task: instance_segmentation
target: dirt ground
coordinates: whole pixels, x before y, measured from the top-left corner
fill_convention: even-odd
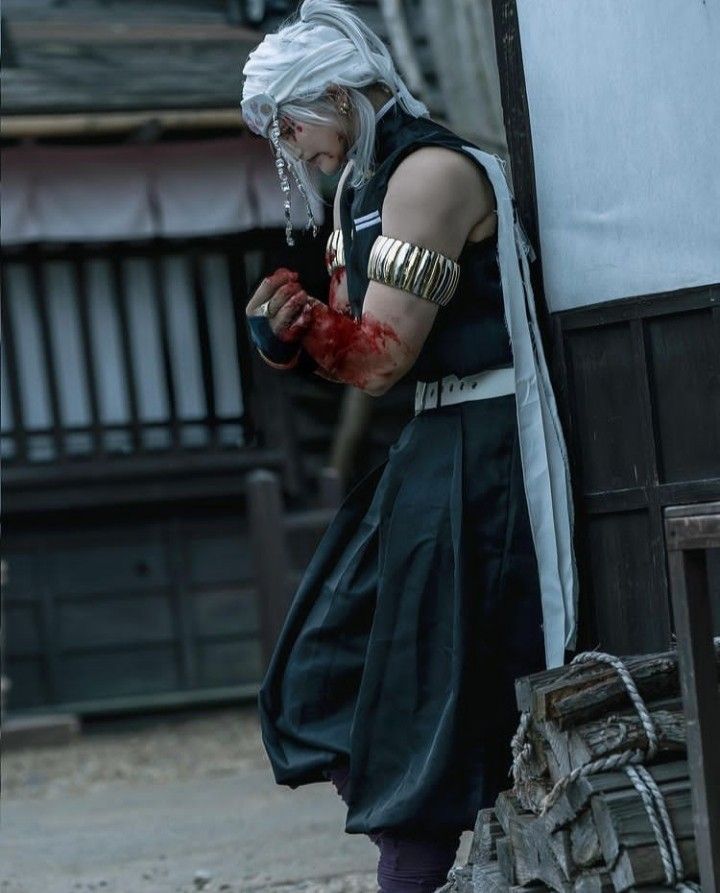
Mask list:
[[[5,753],[2,768],[3,798],[52,798],[100,791],[118,782],[155,783],[228,775],[248,769],[270,769],[261,741],[255,710],[252,706],[185,713],[186,712],[86,721],[81,736],[69,746],[25,750]]]
[[[3,753],[0,853],[0,893],[184,893],[203,889],[207,893],[375,893],[376,847],[364,836],[344,833],[345,806],[330,783],[314,784],[291,790],[275,783],[262,745],[254,705],[206,711],[85,723],[81,737],[68,745]],[[464,862],[472,835],[466,831],[455,863]]]

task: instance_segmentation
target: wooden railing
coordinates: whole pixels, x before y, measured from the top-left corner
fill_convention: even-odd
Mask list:
[[[123,244],[42,248],[37,245],[3,252],[2,279],[3,372],[2,455],[6,467],[90,460],[97,465],[115,456],[221,450],[245,445],[254,437],[247,399],[250,378],[243,310],[247,294],[249,249],[258,253],[258,241],[231,237]]]

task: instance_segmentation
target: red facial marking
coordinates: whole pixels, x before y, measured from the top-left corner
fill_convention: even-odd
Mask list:
[[[360,321],[316,301],[311,301],[289,329],[288,334],[302,330],[302,344],[321,367],[336,377],[359,388],[366,387],[372,376],[378,374],[380,369],[387,375],[389,346],[391,342],[401,344],[400,339],[392,327],[366,314]]]
[[[302,125],[298,124],[296,126],[297,132],[303,133],[303,129]]]

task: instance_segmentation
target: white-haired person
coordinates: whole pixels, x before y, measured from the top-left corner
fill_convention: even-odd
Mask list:
[[[347,805],[346,832],[367,834],[379,847],[378,880],[382,893],[428,893],[444,883],[463,832],[509,783],[510,743],[517,721],[512,680],[521,675],[563,662],[575,636],[576,577],[572,547],[572,508],[566,455],[535,316],[525,242],[499,161],[429,118],[425,106],[411,96],[382,41],[346,6],[334,0],[305,0],[296,18],[265,38],[244,67],[242,113],[249,127],[270,141],[283,188],[290,243],[290,176],[307,199],[316,188],[313,173],[342,171],[334,204],[334,229],[325,254],[332,280],[328,299],[308,295],[294,273],[280,269],[262,281],[246,308],[251,335],[264,360],[280,369],[302,369],[378,396],[408,377],[416,382],[415,413],[384,461],[351,489],[299,583],[257,699],[264,743],[277,782],[291,788],[332,778]]]

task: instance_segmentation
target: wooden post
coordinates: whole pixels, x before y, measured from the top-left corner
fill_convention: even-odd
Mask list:
[[[492,0],[495,39],[505,131],[510,161],[510,179],[520,221],[536,254],[536,259],[530,266],[531,283],[535,297],[541,335],[546,356],[552,364],[551,320],[544,294],[532,136],[521,44],[517,0]]]
[[[279,449],[285,458],[283,470],[283,483],[285,491],[293,496],[304,496],[307,490],[302,465],[302,460],[293,425],[293,421],[288,398],[283,386],[282,377],[283,373],[269,368],[253,349],[251,353],[253,388],[252,402],[255,409],[255,421],[264,445],[273,449]]]
[[[5,643],[4,632],[6,628],[2,614],[2,602],[0,599],[0,718],[4,718],[6,699],[12,686],[9,677],[5,676],[2,672],[4,668]],[[7,579],[7,564],[4,558],[0,562],[0,589],[4,589]]]
[[[691,506],[678,506],[667,509],[665,522],[672,601],[677,641],[680,676],[687,728],[687,749],[692,791],[694,823],[701,888],[707,891],[720,891],[720,703],[712,637],[713,623],[708,582],[705,549],[720,547],[720,502]]]
[[[248,475],[248,509],[250,524],[251,540],[255,557],[261,624],[261,638],[264,669],[267,667],[287,612],[289,602],[288,567],[288,552],[285,535],[280,478],[275,472],[259,470]]]
[[[329,466],[337,470],[342,484],[350,479],[359,445],[369,426],[373,411],[373,397],[352,386],[346,386],[343,393],[339,416],[330,450]]]

